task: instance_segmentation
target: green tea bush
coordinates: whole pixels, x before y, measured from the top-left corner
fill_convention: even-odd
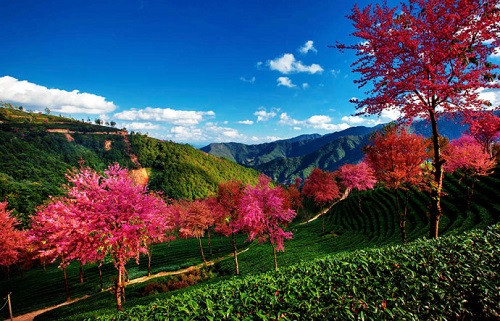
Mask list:
[[[333,319],[388,320],[451,320],[486,319],[497,320],[500,316],[500,224],[484,230],[474,230],[460,235],[448,236],[435,240],[418,240],[405,246],[393,246],[335,255],[322,259],[297,264],[279,271],[237,278],[184,292],[165,300],[157,300],[146,306],[138,306],[117,314],[99,316],[99,320],[301,320]]]

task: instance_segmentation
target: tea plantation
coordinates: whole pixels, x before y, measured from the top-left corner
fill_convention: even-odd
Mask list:
[[[427,210],[428,198],[424,193],[410,191],[407,229],[409,244],[402,245],[395,208],[394,194],[382,188],[358,194],[353,193],[345,200],[334,206],[325,216],[325,232],[321,233],[321,218],[306,224],[295,223],[290,226],[295,238],[285,243],[285,252],[278,255],[279,272],[273,272],[272,247],[268,244],[246,243],[244,234],[238,238],[238,248],[243,251],[239,256],[241,276],[234,276],[233,259],[227,256],[231,251],[230,239],[212,237],[213,259],[223,258],[207,271],[208,279],[190,287],[162,293],[169,281],[164,278],[151,279],[143,283],[129,284],[126,289],[126,300],[123,312],[117,314],[113,296],[110,291],[100,292],[97,266],[84,266],[85,283],[78,283],[78,264],[72,264],[68,270],[73,299],[87,294],[89,297],[38,316],[36,320],[266,320],[350,319],[401,320],[500,319],[500,283],[500,224],[500,200],[499,196],[500,174],[498,167],[495,173],[475,184],[473,197],[468,201],[466,184],[453,177],[446,177],[443,204],[445,214],[440,223],[440,239],[427,241],[428,227]],[[65,298],[62,272],[52,265],[45,272],[41,267],[0,282],[0,288],[12,291],[14,313],[19,314],[63,302]],[[202,263],[196,240],[177,240],[171,243],[156,246],[153,251],[152,272],[173,271]],[[145,275],[147,258],[143,257],[139,266],[132,262],[127,266],[131,280]],[[105,287],[109,288],[116,273],[112,265],[108,264],[104,266]],[[205,253],[209,251],[205,238]]]

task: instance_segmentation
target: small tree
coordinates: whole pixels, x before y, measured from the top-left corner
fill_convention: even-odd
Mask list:
[[[285,207],[285,196],[281,187],[270,187],[270,178],[262,174],[260,174],[258,183],[255,187],[247,186],[243,194],[240,205],[240,210],[243,215],[244,228],[248,232],[250,241],[256,239],[260,242],[264,242],[269,240],[273,248],[274,268],[278,269],[276,251],[284,251],[284,240],[292,238],[292,232],[283,230],[286,226],[296,215],[295,211]]]
[[[428,141],[423,137],[419,135],[407,133],[406,129],[399,129],[395,126],[387,126],[384,131],[379,131],[374,134],[372,138],[372,144],[365,148],[366,160],[370,167],[374,170],[376,179],[395,193],[396,207],[402,239],[402,243],[406,243],[406,217],[408,205],[408,196],[409,188],[413,186],[418,187],[422,186],[425,182],[425,178],[422,165],[428,158],[427,149],[429,145]],[[406,198],[403,210],[400,210],[398,189],[406,191]]]
[[[500,118],[491,111],[481,111],[479,112],[471,112],[469,117],[465,118],[469,126],[468,133],[478,141],[482,145],[484,150],[489,154],[491,158],[495,158],[498,152],[496,146],[498,145],[497,140],[500,136]]]
[[[235,180],[220,183],[218,187],[217,199],[217,207],[214,206],[214,210],[216,214],[216,230],[226,236],[231,236],[231,240],[233,249],[233,256],[235,267],[235,274],[240,275],[237,254],[237,248],[235,236],[243,227],[242,215],[239,209],[241,200],[245,186],[241,181]]]
[[[480,143],[472,137],[467,135],[464,135],[459,138],[452,141],[447,148],[443,151],[443,155],[446,160],[445,171],[451,173],[456,173],[463,178],[470,181],[470,185],[467,186],[467,202],[469,208],[470,206],[470,201],[473,195],[474,183],[479,176],[488,176],[496,165],[495,159],[492,159],[489,154]]]
[[[204,252],[201,238],[203,237],[208,229],[214,222],[214,216],[207,200],[195,200],[190,202],[185,200],[181,200],[176,203],[176,206],[179,212],[180,220],[178,224],[180,228],[179,232],[181,236],[188,237],[195,237],[199,242],[200,252],[204,263],[206,264],[207,262]]]
[[[348,189],[353,190],[362,191],[367,190],[373,188],[376,182],[374,171],[364,160],[358,164],[346,164],[342,166],[338,169],[338,174],[342,184]],[[358,192],[358,204],[360,212],[362,212],[361,201],[360,196]]]
[[[302,190],[302,194],[307,197],[313,198],[316,203],[321,207],[322,227],[322,233],[325,230],[324,221],[325,208],[327,204],[332,202],[340,197],[340,191],[337,183],[335,177],[334,173],[323,171],[318,168],[314,168],[310,174],[306,179]]]
[[[19,223],[15,217],[11,216],[11,211],[7,210],[8,203],[6,202],[0,202],[0,266],[5,266],[7,269],[7,276],[10,277],[10,267],[18,262],[27,250],[28,242],[26,232],[22,230],[16,229]]]
[[[437,119],[450,113],[467,111],[471,109],[480,110],[491,103],[480,96],[480,90],[486,88],[500,88],[500,83],[494,81],[498,65],[487,60],[500,45],[499,29],[500,17],[497,0],[408,0],[399,7],[389,7],[385,1],[383,5],[369,5],[362,9],[355,5],[349,18],[353,23],[355,29],[354,36],[360,39],[356,44],[348,46],[341,44],[336,46],[341,49],[354,49],[359,59],[353,64],[354,70],[362,75],[356,82],[362,87],[371,84],[367,98],[356,101],[360,114],[378,114],[386,110],[399,111],[405,121],[411,121],[416,118],[424,118],[430,122],[432,129],[432,167],[433,180],[430,184],[431,194],[430,223],[430,237],[437,238],[439,223],[442,216],[441,201],[443,181],[443,168],[444,160],[441,154],[440,138]]]

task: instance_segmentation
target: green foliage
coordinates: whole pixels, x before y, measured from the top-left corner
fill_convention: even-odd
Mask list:
[[[419,240],[407,246],[396,246],[367,250],[361,250],[348,254],[340,254],[308,262],[303,262],[275,272],[238,278],[185,292],[165,300],[158,300],[146,306],[138,306],[117,314],[100,316],[97,320],[129,320],[133,319],[150,320],[178,319],[201,320],[250,320],[254,319],[271,320],[281,319],[286,320],[303,319],[307,320],[328,319],[369,319],[444,320],[448,319],[495,318],[500,314],[500,276],[500,224],[486,230],[476,230],[457,236],[449,236],[434,240]]]
[[[144,135],[130,135],[130,141],[133,149],[142,165],[152,169],[149,184],[151,189],[163,191],[168,196],[175,199],[194,199],[205,198],[216,193],[218,184],[233,179],[237,179],[247,183],[255,184],[257,182],[258,172],[254,170],[243,167],[225,159],[216,158],[198,150],[189,145],[151,139]]]

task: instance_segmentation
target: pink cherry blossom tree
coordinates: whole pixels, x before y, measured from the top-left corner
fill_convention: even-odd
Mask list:
[[[255,187],[247,186],[243,193],[240,204],[240,210],[243,216],[243,222],[244,228],[248,233],[250,241],[256,239],[260,242],[265,242],[269,240],[273,248],[274,268],[278,269],[276,251],[284,251],[284,240],[293,238],[292,232],[284,230],[287,224],[296,216],[296,212],[284,206],[286,197],[281,187],[270,187],[270,178],[261,174]]]
[[[460,177],[470,181],[470,185],[467,186],[468,197],[467,202],[470,208],[470,201],[473,195],[474,183],[479,176],[488,176],[496,165],[495,159],[490,157],[490,155],[488,151],[484,149],[484,146],[471,136],[467,135],[464,135],[459,138],[452,141],[447,148],[443,150],[443,155],[446,161],[444,168],[446,172],[453,173],[457,173]]]
[[[310,174],[305,180],[304,185],[302,189],[302,193],[304,196],[312,198],[321,208],[322,226],[322,233],[325,229],[324,222],[325,207],[330,203],[331,203],[340,197],[340,191],[334,173],[322,170],[318,168],[314,168]]]
[[[347,189],[361,191],[372,189],[376,183],[376,180],[374,171],[364,160],[358,164],[346,164],[342,166],[338,169],[338,175],[342,183]],[[360,196],[358,192],[358,207],[362,213],[361,200]]]
[[[147,254],[148,246],[153,240],[160,240],[167,230],[171,228],[171,222],[166,204],[158,194],[148,192],[147,187],[135,184],[128,171],[115,164],[108,167],[102,175],[91,169],[83,167],[79,170],[74,170],[67,175],[69,184],[65,186],[68,195],[59,199],[52,199],[45,208],[38,212],[34,220],[33,229],[39,244],[49,244],[48,248],[44,249],[46,255],[58,256],[63,258],[63,265],[73,259],[79,259],[82,263],[98,261],[109,255],[113,262],[118,273],[115,290],[117,309],[122,311],[122,303],[125,298],[124,284],[125,265],[129,259],[136,258],[137,263],[141,253]]]

